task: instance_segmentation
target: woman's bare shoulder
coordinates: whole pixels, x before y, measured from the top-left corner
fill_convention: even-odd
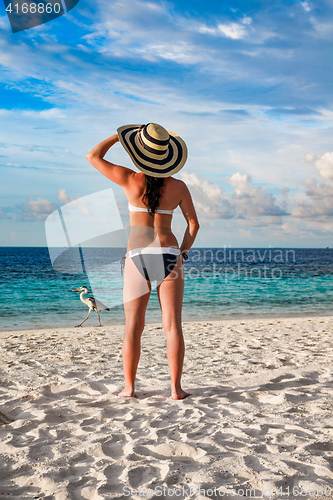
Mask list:
[[[145,175],[142,173],[133,171],[133,173],[130,179],[129,186],[130,189],[134,189],[137,188],[141,189],[145,187]]]
[[[143,173],[133,171],[133,173],[130,178],[127,186],[123,188],[128,200],[132,200],[132,199],[137,197],[141,197],[145,189],[145,177]]]
[[[186,192],[188,189],[186,185],[182,180],[173,178],[174,177],[169,177],[171,178],[167,178],[170,186],[173,190],[177,190],[177,192],[182,193]]]
[[[181,180],[170,177],[166,179],[166,190],[164,191],[165,195],[168,200],[172,200],[174,205],[177,206],[179,205],[189,198],[191,198],[189,191],[185,183]]]

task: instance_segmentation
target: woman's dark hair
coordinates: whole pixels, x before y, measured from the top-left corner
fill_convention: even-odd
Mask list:
[[[159,202],[162,195],[162,191],[164,182],[164,178],[158,178],[150,176],[145,174],[146,184],[146,190],[142,198],[143,203],[147,206],[152,214],[154,214],[159,205]]]

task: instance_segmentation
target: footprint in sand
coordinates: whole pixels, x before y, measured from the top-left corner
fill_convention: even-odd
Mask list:
[[[162,477],[161,476],[159,468],[152,466],[138,466],[133,468],[128,471],[128,481],[131,487],[135,489],[139,487],[141,488],[145,485],[148,485],[152,482]]]

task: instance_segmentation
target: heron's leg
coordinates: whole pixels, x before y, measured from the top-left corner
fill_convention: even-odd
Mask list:
[[[82,326],[83,323],[88,319],[91,312],[91,310],[90,308],[87,316],[79,325],[76,325],[76,327],[78,327]]]
[[[98,310],[96,310],[96,312],[98,316],[99,322],[99,326],[103,326],[101,325],[100,316]]]

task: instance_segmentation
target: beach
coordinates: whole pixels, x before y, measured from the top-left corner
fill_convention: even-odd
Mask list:
[[[122,388],[123,381],[121,351],[123,325],[117,325],[98,328],[90,325],[80,328],[54,328],[3,332],[1,336],[0,481],[1,498],[89,499],[130,498],[246,498],[333,498],[333,430],[332,373],[333,367],[332,316],[302,316],[304,317],[240,319],[215,321],[185,322],[183,326],[186,345],[183,387],[193,395],[181,401],[171,400],[164,334],[161,324],[147,324],[142,337],[142,354],[137,375],[136,398],[121,398],[116,395]]]

